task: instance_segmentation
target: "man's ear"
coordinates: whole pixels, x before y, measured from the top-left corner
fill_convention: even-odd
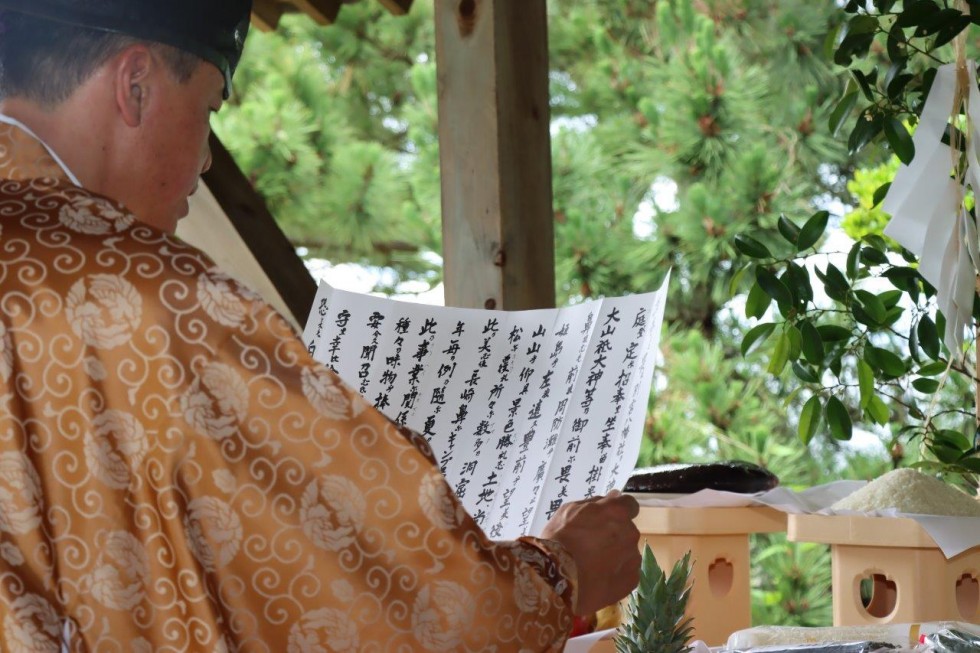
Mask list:
[[[155,60],[147,45],[136,44],[127,48],[113,59],[113,67],[116,107],[128,127],[138,127],[143,122],[144,104],[147,98],[148,86]]]

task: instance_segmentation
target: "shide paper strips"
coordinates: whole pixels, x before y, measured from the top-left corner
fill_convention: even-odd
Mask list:
[[[967,61],[969,128],[966,141],[967,167],[962,185],[953,175],[955,152],[941,141],[951,116],[956,90],[956,64],[948,64],[939,68],[913,138],[916,154],[911,164],[901,166],[882,204],[882,208],[893,217],[883,232],[919,257],[921,275],[937,289],[938,307],[946,318],[944,341],[954,356],[962,356],[963,330],[971,321],[978,258],[976,226],[961,202],[969,185],[976,193],[980,188],[980,169],[976,149],[979,142],[976,131],[980,121],[980,92],[977,88],[976,67],[974,61]]]
[[[537,533],[562,503],[622,488],[638,456],[661,330],[667,281],[654,293],[591,301],[566,308],[511,312],[424,306],[338,290],[321,283],[303,337],[312,356],[333,370],[392,420],[426,436],[447,478],[466,508],[492,537],[506,539]]]

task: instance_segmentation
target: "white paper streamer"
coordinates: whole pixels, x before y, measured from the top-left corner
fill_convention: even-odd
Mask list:
[[[966,63],[969,83],[968,108],[971,126],[966,139],[967,168],[963,185],[952,176],[954,152],[941,141],[952,111],[956,88],[956,64],[949,64],[939,67],[913,139],[916,154],[911,164],[900,167],[881,207],[893,217],[883,232],[919,257],[921,274],[937,291],[937,305],[946,318],[944,341],[953,356],[961,356],[965,328],[971,323],[978,261],[977,228],[961,203],[968,186],[980,192],[980,168],[976,148],[980,140],[977,128],[980,124],[980,94],[978,90],[975,61]]]

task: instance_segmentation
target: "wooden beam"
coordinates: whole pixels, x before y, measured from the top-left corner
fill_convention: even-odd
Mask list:
[[[213,160],[212,167],[203,176],[204,181],[296,319],[299,324],[306,324],[316,291],[316,284],[292,245],[287,239],[269,212],[263,200],[253,188],[218,138],[212,133],[210,143]]]
[[[279,21],[284,13],[295,11],[304,13],[320,24],[331,24],[335,22],[343,5],[358,0],[254,0],[252,15],[252,22],[259,29],[263,31],[272,31],[276,29]],[[411,7],[413,0],[378,0],[388,11],[395,15],[405,15]]]
[[[436,54],[439,85],[439,131],[442,184],[444,275],[447,305],[515,310],[554,306],[554,234],[551,178],[550,127],[546,0],[435,0]]]
[[[278,0],[254,0],[251,16],[252,23],[262,31],[271,31],[275,30],[283,13],[283,8],[281,4]]]
[[[287,0],[300,11],[310,16],[313,20],[322,25],[329,24],[335,22],[341,8],[342,0]]]
[[[395,15],[403,15],[407,14],[411,7],[414,0],[379,0],[380,3],[390,12]]]

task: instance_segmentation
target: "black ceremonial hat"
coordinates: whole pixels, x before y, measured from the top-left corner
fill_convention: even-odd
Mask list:
[[[249,25],[252,0],[0,0],[0,8],[66,24],[128,35],[140,39],[166,44],[196,55],[218,67],[225,77],[225,96],[230,92],[232,75],[239,61]]]

